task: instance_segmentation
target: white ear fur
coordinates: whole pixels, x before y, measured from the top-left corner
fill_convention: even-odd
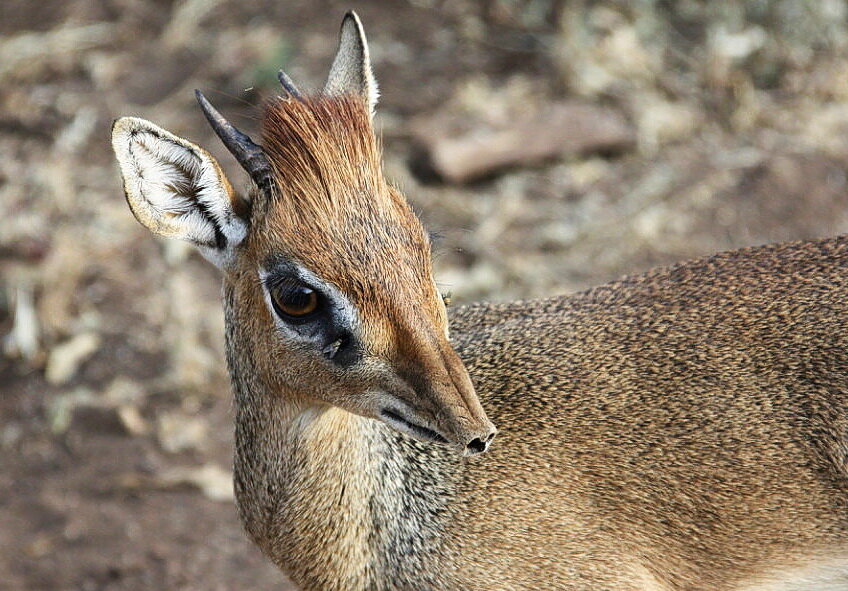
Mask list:
[[[372,115],[378,99],[379,91],[371,67],[368,46],[363,27],[355,12],[351,11],[344,16],[341,28],[339,46],[323,93],[330,95],[337,95],[353,93],[361,95],[367,102],[369,110]]]
[[[203,149],[143,119],[124,117],[115,121],[112,130],[112,144],[121,170],[126,198],[133,213],[139,222],[155,233],[164,236],[193,242],[207,258],[219,267],[225,266],[235,248],[247,235],[247,222],[238,216],[234,209],[235,193],[215,159]]]

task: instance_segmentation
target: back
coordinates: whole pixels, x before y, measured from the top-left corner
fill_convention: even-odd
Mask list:
[[[502,305],[477,305],[457,310],[452,319],[453,338],[489,414],[501,427],[501,440],[484,459],[469,459],[465,483],[470,497],[464,510],[500,524],[498,532],[481,532],[489,569],[519,557],[530,571],[548,573],[538,584],[550,586],[552,572],[559,573],[558,589],[607,572],[620,572],[628,582],[641,578],[660,588],[727,588],[741,580],[756,580],[766,572],[833,556],[846,548],[846,401],[848,378],[848,237],[739,250],[632,277],[570,297]],[[551,535],[544,547],[534,546],[535,527]]]

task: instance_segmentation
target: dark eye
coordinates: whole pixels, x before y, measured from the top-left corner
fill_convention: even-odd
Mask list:
[[[301,283],[287,282],[270,288],[270,293],[273,305],[277,314],[284,318],[304,318],[318,311],[320,301],[318,293],[310,287]]]

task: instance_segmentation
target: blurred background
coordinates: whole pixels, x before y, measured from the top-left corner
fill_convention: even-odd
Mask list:
[[[222,320],[217,273],[189,248],[155,238],[135,222],[126,206],[109,143],[110,121],[123,114],[145,117],[212,150],[235,182],[246,180],[204,122],[192,90],[200,87],[236,125],[255,133],[260,101],[277,93],[275,73],[282,66],[303,89],[321,89],[331,60],[343,11],[356,8],[366,26],[382,97],[376,121],[385,145],[387,174],[404,191],[436,236],[437,279],[457,304],[479,299],[505,300],[567,293],[665,263],[741,246],[848,232],[848,9],[842,0],[742,0],[734,2],[636,0],[385,0],[336,2],[301,0],[4,0],[0,4],[0,589],[53,590],[167,589],[172,590],[286,589],[283,579],[246,541],[234,511],[231,484],[231,402],[222,353]]]

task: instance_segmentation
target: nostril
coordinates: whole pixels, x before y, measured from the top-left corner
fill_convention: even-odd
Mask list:
[[[471,454],[477,454],[485,452],[488,446],[488,442],[492,439],[489,436],[485,442],[479,438],[475,438],[470,441],[467,445],[467,451]]]

